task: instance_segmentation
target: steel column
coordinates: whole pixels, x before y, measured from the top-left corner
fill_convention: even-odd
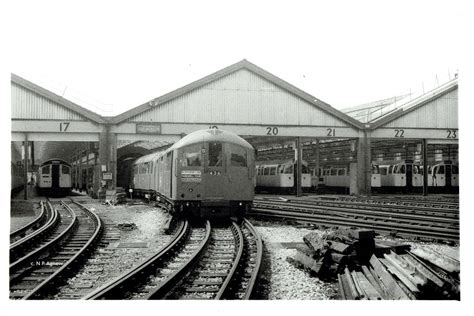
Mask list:
[[[295,181],[296,181],[296,196],[301,198],[302,194],[301,182],[302,174],[302,154],[301,137],[297,137],[296,145],[297,161],[297,169]]]
[[[426,139],[422,139],[422,147],[423,167],[423,196],[427,196],[428,194],[428,173],[427,154],[427,143]]]
[[[24,150],[24,200],[28,200],[28,159],[29,155],[28,140],[28,133],[25,133],[24,144],[23,142]]]

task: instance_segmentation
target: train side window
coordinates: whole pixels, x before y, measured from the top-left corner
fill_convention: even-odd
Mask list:
[[[201,146],[199,145],[194,145],[183,148],[183,154],[182,165],[183,167],[190,166],[201,166],[202,157],[201,154]]]
[[[307,174],[308,172],[308,167],[306,165],[302,164],[302,172],[303,174]]]
[[[50,166],[45,166],[43,167],[42,168],[42,173],[45,174],[49,174],[50,172]]]
[[[442,166],[439,166],[437,173],[438,174],[444,174],[445,173],[444,166],[445,165],[440,165]]]
[[[392,164],[390,167],[389,165],[388,174],[390,174],[394,173],[393,168],[394,167]]]
[[[263,171],[263,175],[269,175],[269,167],[264,167]]]
[[[61,170],[62,174],[69,174],[70,172],[70,168],[68,166],[64,165],[63,164]]]
[[[398,173],[405,174],[405,169],[406,169],[405,165],[402,165],[400,169],[400,172]]]
[[[459,170],[458,166],[452,165],[452,174],[459,174]]]
[[[213,167],[223,166],[222,165],[223,156],[222,153],[222,144],[220,143],[209,143],[208,164],[208,166]]]
[[[231,155],[230,160],[230,164],[231,166],[242,167],[247,167],[247,150],[243,147],[232,144],[230,144],[230,151]]]
[[[331,169],[330,171],[330,175],[335,176],[333,175],[337,175],[337,169]]]
[[[276,169],[278,168],[274,167],[270,167],[269,175],[276,175]]]
[[[338,176],[344,176],[345,174],[345,169],[339,169],[338,172]]]

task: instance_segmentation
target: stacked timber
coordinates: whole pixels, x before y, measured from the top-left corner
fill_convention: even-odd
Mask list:
[[[297,252],[295,258],[287,257],[287,261],[298,268],[304,269],[308,271],[313,275],[317,276],[321,279],[335,279],[338,273],[342,273],[346,267],[353,268],[369,260],[371,254],[375,252],[376,247],[374,239],[375,235],[374,230],[358,229],[339,229],[321,234],[315,233],[310,233],[302,237],[305,245],[297,247]]]
[[[397,254],[393,251],[386,253],[380,258],[373,254],[370,260],[369,265],[365,265],[351,271],[345,269],[344,273],[338,274],[338,279],[340,291],[340,295],[342,299],[380,299],[403,300],[428,299],[459,299],[459,280],[452,275],[448,277],[445,272],[433,269],[430,262],[427,262],[411,252],[407,252],[404,254]]]
[[[459,254],[450,250],[435,251],[425,247],[416,247],[411,251],[410,245],[391,241],[387,241],[376,239],[374,231],[365,229],[341,229],[322,233],[311,233],[304,236],[304,244],[296,247],[297,251],[295,257],[286,257],[287,261],[298,268],[308,271],[311,275],[323,280],[338,280],[341,299],[360,299],[379,300],[383,299],[398,300],[433,299],[459,299],[460,295],[459,284]]]

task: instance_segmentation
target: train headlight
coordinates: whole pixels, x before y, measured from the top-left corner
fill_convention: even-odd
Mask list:
[[[189,192],[193,192],[193,188],[189,188],[188,190]]]
[[[242,206],[242,202],[239,202],[239,206]]]

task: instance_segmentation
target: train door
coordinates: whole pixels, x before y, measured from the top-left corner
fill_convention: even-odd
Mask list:
[[[216,200],[223,199],[225,195],[226,183],[226,175],[225,177],[226,169],[226,161],[225,161],[223,144],[219,142],[211,142],[206,144],[206,149],[207,153],[205,161],[205,165],[203,177],[203,192],[207,195],[202,198],[205,199]]]
[[[249,186],[249,182],[253,177],[253,172],[251,172],[252,164],[249,164],[252,160],[251,154],[247,152],[247,148],[232,144],[228,144],[225,151],[228,158],[226,162],[227,166],[228,186],[227,190],[228,198],[232,196],[232,192],[237,192],[236,196],[240,199],[244,199],[251,200],[253,195],[253,187]]]
[[[446,187],[448,188],[452,187],[452,165],[448,164],[446,164],[445,167],[445,179]]]
[[[400,173],[404,174],[403,169],[405,169],[406,185],[407,188],[412,188],[413,186],[413,165],[411,164],[406,164],[401,166],[402,170],[401,168],[402,172]]]
[[[54,188],[59,188],[59,169],[60,165],[58,164],[52,164],[52,174],[51,172],[52,178],[52,183],[51,187]]]

